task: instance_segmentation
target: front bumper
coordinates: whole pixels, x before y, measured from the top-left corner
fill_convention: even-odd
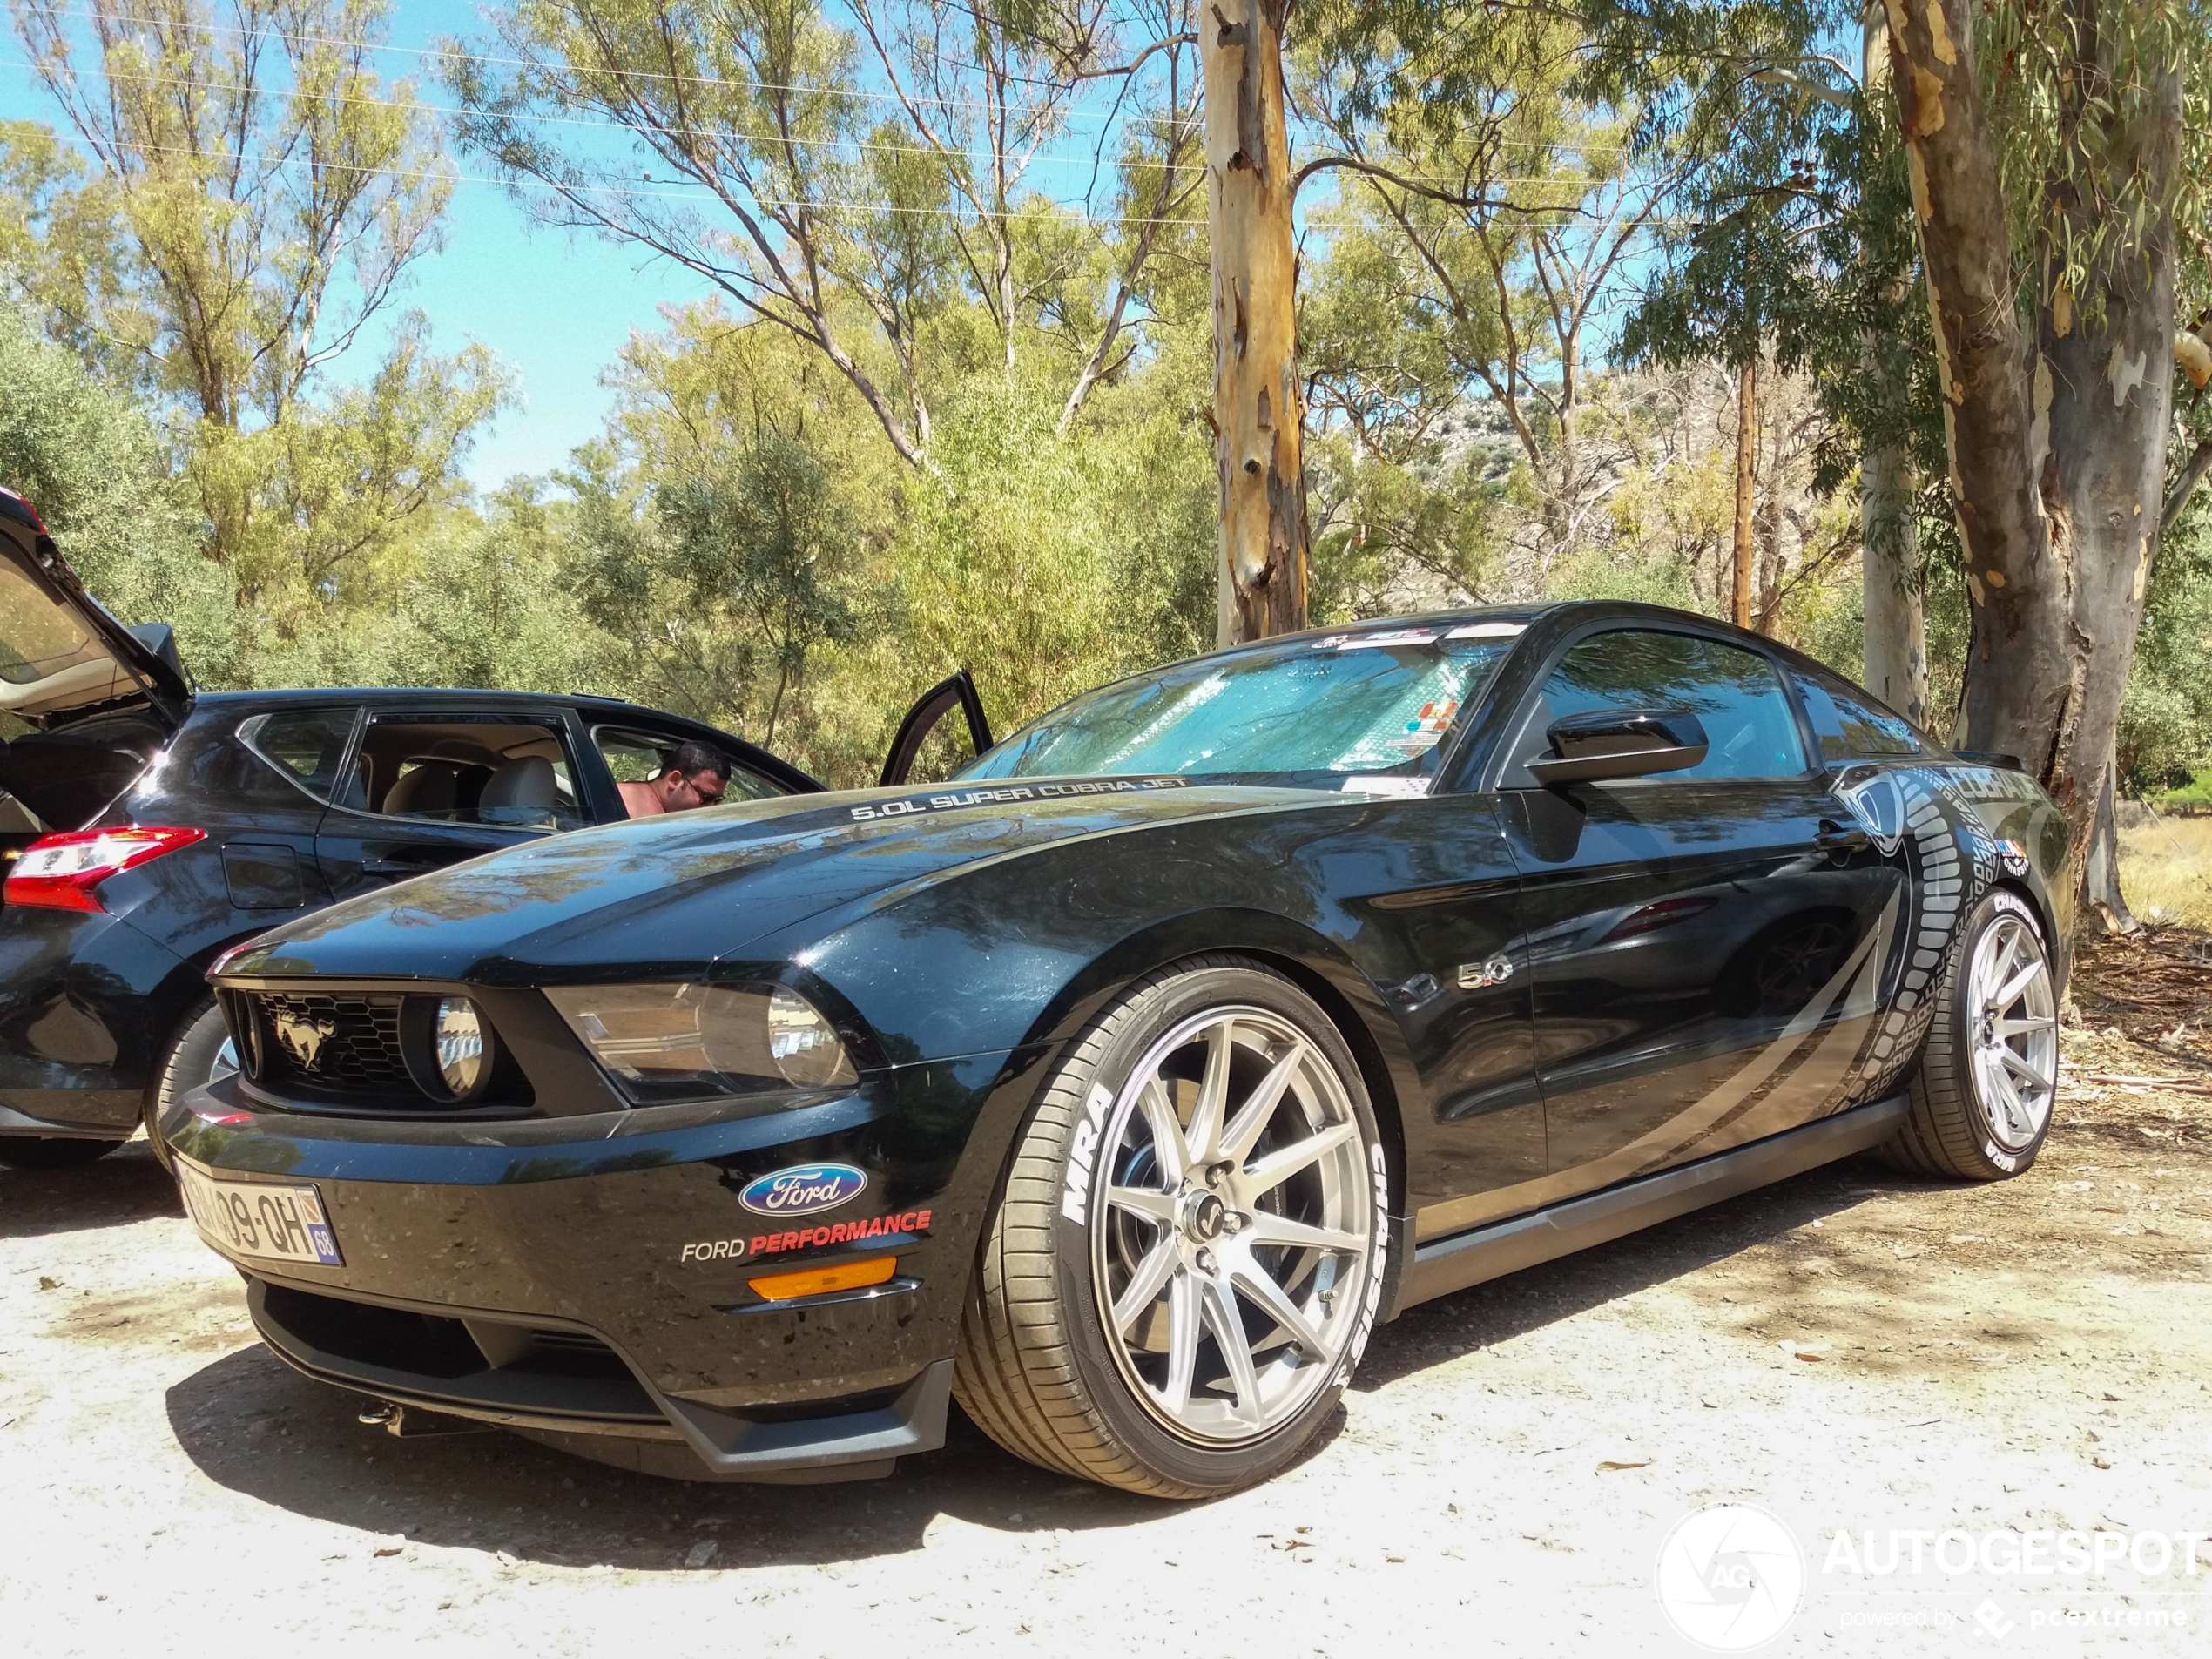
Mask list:
[[[884,1472],[892,1458],[941,1445],[954,1350],[977,1231],[996,1182],[1000,1135],[977,1135],[978,1123],[1020,1114],[1036,1068],[1002,1053],[898,1068],[867,1077],[858,1089],[745,1116],[732,1103],[503,1122],[375,1120],[260,1109],[232,1082],[196,1092],[162,1126],[179,1159],[212,1178],[315,1185],[344,1261],[337,1267],[267,1260],[212,1244],[247,1276],[253,1319],[273,1351],[307,1375],[382,1398],[502,1425],[588,1454],[664,1474],[740,1479],[834,1478]],[[745,1209],[738,1194],[762,1174],[817,1160],[851,1163],[869,1177],[859,1196],[803,1218],[763,1217]],[[749,1287],[761,1273],[894,1255],[888,1283],[824,1297],[772,1302]]]
[[[819,1412],[746,1414],[717,1411],[660,1393],[636,1361],[617,1352],[599,1333],[572,1323],[335,1298],[271,1278],[249,1278],[248,1306],[258,1332],[280,1359],[312,1378],[392,1401],[497,1425],[568,1451],[643,1473],[680,1478],[792,1482],[864,1479],[891,1474],[897,1458],[942,1446],[954,1362],[949,1357],[932,1362],[907,1386],[880,1400],[852,1399]]]

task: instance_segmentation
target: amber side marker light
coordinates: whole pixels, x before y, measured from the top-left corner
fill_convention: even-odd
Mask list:
[[[885,1257],[819,1268],[753,1278],[747,1281],[753,1291],[768,1300],[785,1300],[879,1285],[892,1278],[897,1258]]]

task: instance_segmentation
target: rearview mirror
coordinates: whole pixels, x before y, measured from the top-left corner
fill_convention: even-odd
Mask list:
[[[1637,777],[1695,767],[1707,758],[1710,742],[1697,716],[1683,711],[1600,710],[1568,716],[1554,722],[1546,729],[1552,758],[1530,760],[1527,768],[1538,785],[1548,788],[1570,784]]]

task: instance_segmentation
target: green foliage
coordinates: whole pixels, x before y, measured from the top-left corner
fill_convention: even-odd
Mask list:
[[[975,671],[995,730],[1008,730],[1082,690],[1170,655],[1186,655],[1211,628],[1212,528],[1190,509],[1201,500],[1211,509],[1211,459],[1143,423],[1114,428],[1118,442],[1059,435],[1050,394],[979,375],[941,421],[932,470],[912,476],[892,558],[902,575],[906,610],[899,645],[915,691],[954,666]]]
[[[176,628],[180,652],[197,674],[220,685],[233,671],[235,651],[229,585],[198,554],[193,521],[180,490],[164,474],[162,446],[151,421],[127,397],[99,384],[71,351],[42,339],[21,313],[0,309],[0,381],[9,391],[0,401],[0,480],[30,501],[89,589],[125,621],[165,620]]]
[[[423,509],[454,497],[470,437],[506,396],[506,381],[481,347],[436,357],[419,316],[392,317],[392,300],[414,260],[438,246],[451,174],[409,81],[385,82],[373,66],[385,34],[387,0],[315,0],[242,5],[219,17],[212,0],[142,0],[84,11],[48,0],[17,0],[16,34],[78,141],[72,149],[30,123],[0,126],[0,267],[6,287],[107,376],[154,401],[172,449],[171,468],[188,480],[206,553],[228,569],[239,600],[288,631],[293,609],[379,587],[388,574],[374,569]],[[333,380],[339,358],[374,364],[353,384]],[[388,326],[388,342],[372,358],[374,330]]]
[[[2135,661],[2121,715],[2115,756],[2121,788],[2140,795],[2184,783],[2212,757],[2212,505],[2200,498],[2161,543],[2137,642]]]

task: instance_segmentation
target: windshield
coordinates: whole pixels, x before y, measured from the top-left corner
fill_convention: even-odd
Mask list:
[[[1467,623],[1325,637],[1180,663],[1105,687],[1069,703],[996,745],[961,773],[963,779],[1116,774],[1177,774],[1282,784],[1419,792],[1435,771],[1441,743],[1461,709],[1473,701],[1522,628],[1515,623]]]

